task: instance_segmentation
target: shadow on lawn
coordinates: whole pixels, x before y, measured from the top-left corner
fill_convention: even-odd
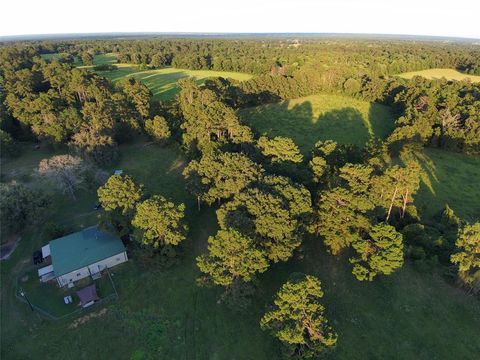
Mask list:
[[[385,108],[375,103],[370,104],[369,115],[367,120],[360,111],[352,107],[345,107],[328,111],[318,115],[314,114],[310,100],[290,107],[290,101],[285,101],[277,104],[256,107],[249,109],[240,116],[255,129],[258,135],[265,134],[270,137],[279,136],[291,137],[303,153],[309,152],[317,141],[334,140],[343,144],[351,143],[362,147],[371,137],[384,137],[385,119]]]

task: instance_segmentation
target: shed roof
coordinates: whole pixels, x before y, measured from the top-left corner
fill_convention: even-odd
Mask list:
[[[92,301],[98,300],[99,298],[96,291],[96,287],[94,283],[91,285],[86,287],[78,291],[77,294],[80,300],[80,305],[84,305]]]
[[[50,248],[53,268],[56,276],[60,276],[92,264],[99,261],[126,251],[122,241],[116,236],[100,229],[96,226],[85,229],[79,232],[73,233],[57,239],[50,241]]]
[[[45,258],[51,255],[50,251],[50,247],[48,243],[47,245],[43,246],[41,250],[42,254],[42,257]]]

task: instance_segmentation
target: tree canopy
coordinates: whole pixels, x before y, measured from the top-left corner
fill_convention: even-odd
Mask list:
[[[321,288],[321,281],[310,274],[299,278],[290,280],[283,285],[276,295],[274,301],[274,307],[263,316],[260,322],[262,329],[269,331],[285,345],[287,353],[290,357],[305,358],[314,358],[329,348],[334,347],[339,337],[329,324],[325,316],[325,309],[320,300],[324,294]]]

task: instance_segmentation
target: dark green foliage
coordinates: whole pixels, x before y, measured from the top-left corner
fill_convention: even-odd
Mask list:
[[[197,257],[197,264],[200,270],[209,277],[216,285],[229,286],[234,282],[238,280],[245,282],[251,281],[253,276],[257,273],[263,273],[268,267],[268,262],[263,252],[256,248],[253,240],[243,235],[237,231],[231,229],[227,230],[221,230],[213,237],[209,237],[208,242],[208,254]]]
[[[285,261],[291,257],[293,252],[301,243],[301,237],[305,229],[305,223],[311,214],[311,200],[309,191],[304,187],[291,181],[287,178],[278,176],[265,176],[257,186],[246,189],[234,196],[233,200],[222,205],[217,211],[217,215],[220,227],[225,230],[232,228],[253,239],[258,247],[264,251],[269,259],[274,262]]]
[[[7,132],[3,130],[0,129],[0,156],[4,157],[9,156],[15,156],[17,151],[17,147],[14,140],[11,135]]]
[[[194,160],[190,162],[183,172],[187,183],[187,189],[201,201],[211,204],[216,201],[228,199],[259,179],[263,171],[261,166],[251,161],[248,157],[239,153],[220,152],[218,153],[210,153],[204,154],[200,160]]]
[[[184,120],[181,127],[184,131],[182,138],[183,144],[186,150],[193,152],[197,150],[204,152],[212,151],[227,143],[239,144],[253,141],[250,128],[241,124],[233,109],[221,101],[215,93],[208,89],[203,89],[196,85],[191,79],[186,79],[179,82],[182,89],[179,95],[179,102]]]
[[[452,263],[457,264],[459,271],[459,277],[463,283],[476,293],[480,292],[480,222],[466,225],[461,231],[456,242],[457,251],[451,258]]]
[[[46,211],[51,203],[51,199],[41,192],[37,190],[33,190],[21,184],[15,183],[5,184],[0,182],[0,211],[2,218],[2,231],[14,233],[20,232],[31,226],[36,224],[42,221],[46,215]]]
[[[131,233],[131,222],[137,205],[143,197],[143,184],[137,185],[131,177],[127,175],[112,175],[104,185],[98,188],[97,193],[100,205],[102,206],[101,222],[105,225],[112,224],[122,236]]]
[[[177,245],[185,239],[188,231],[188,227],[184,221],[185,204],[176,205],[159,195],[155,195],[150,198],[136,205],[135,214],[132,220],[132,224],[135,229],[135,236],[137,240],[143,244],[151,246],[155,248],[160,248],[168,245],[172,246]]]
[[[383,223],[381,223],[372,227],[368,233],[368,237],[363,239],[358,238],[351,244],[357,253],[356,257],[349,259],[354,266],[352,272],[357,279],[362,281],[365,280],[371,281],[379,274],[389,275],[399,268],[403,265],[403,241],[402,234],[396,231],[394,227]]]
[[[171,136],[171,132],[168,123],[164,117],[158,115],[151,119],[146,120],[144,125],[145,131],[153,140],[159,143],[163,144],[167,143]]]

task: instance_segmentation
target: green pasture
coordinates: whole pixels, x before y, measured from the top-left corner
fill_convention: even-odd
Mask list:
[[[239,111],[239,116],[259,134],[265,134],[271,137],[278,136],[290,137],[299,147],[304,154],[310,151],[318,140],[334,140],[340,143],[353,143],[362,147],[371,137],[384,138],[390,134],[394,126],[394,119],[388,107],[344,96],[325,94],[319,94],[311,96],[247,109]]]
[[[252,76],[248,74],[233,72],[202,70],[195,70],[168,68],[153,70],[139,70],[135,65],[122,64],[118,64],[119,68],[111,71],[98,71],[99,74],[114,82],[129,77],[133,77],[143,82],[152,92],[154,100],[167,100],[174,96],[179,90],[177,83],[179,79],[187,77],[193,77],[199,84],[203,83],[206,78],[213,77],[219,77],[230,78],[243,81],[251,78]]]
[[[429,69],[425,70],[403,73],[398,75],[399,76],[406,79],[410,79],[416,76],[420,76],[424,77],[428,79],[439,79],[444,78],[448,80],[469,80],[472,82],[480,82],[480,76],[476,75],[471,75],[460,72],[454,69]]]
[[[429,218],[439,213],[448,204],[460,218],[470,222],[480,221],[480,157],[476,156],[469,156],[437,149],[425,149],[420,153],[416,153],[415,157],[422,167],[421,180],[421,186],[415,198],[416,205],[421,214]]]
[[[194,258],[206,251],[207,237],[216,233],[217,227],[214,209],[205,207],[198,213],[195,201],[185,190],[181,171],[186,161],[178,148],[159,146],[138,141],[120,147],[121,158],[118,164],[107,170],[122,169],[144,184],[147,192],[161,194],[175,201],[186,203],[190,232],[179,253],[179,263],[167,268],[161,267],[155,258],[147,259],[131,253],[129,262],[112,271],[120,298],[88,312],[95,315],[104,307],[108,311],[101,316],[89,318],[75,328],[68,328],[75,318],[51,322],[30,311],[29,307],[15,298],[15,280],[30,267],[32,252],[44,242],[38,235],[42,225],[25,234],[11,258],[3,262],[1,268],[1,359],[98,359],[113,358],[121,360],[156,359],[279,359],[278,342],[259,329],[259,320],[277,290],[292,272],[299,271],[319,276],[325,291],[324,301],[328,317],[340,335],[337,349],[325,357],[329,359],[473,359],[480,353],[478,334],[480,326],[480,303],[448,282],[440,274],[421,272],[408,263],[392,276],[380,278],[371,283],[359,283],[351,274],[347,253],[343,258],[328,255],[318,238],[305,239],[302,249],[287,263],[274,265],[259,278],[257,294],[247,310],[236,312],[217,302],[221,289],[200,287],[195,283],[199,273]],[[438,182],[432,184],[436,196],[444,196],[453,208],[464,216],[474,212],[478,201],[465,202],[466,198],[479,195],[466,188],[458,197],[454,192],[472,182],[478,172],[478,159],[458,156],[427,150],[424,155],[432,162],[425,169],[435,169]],[[86,189],[76,202],[58,194],[58,207],[53,209],[48,220],[68,223],[73,229],[95,223],[95,214],[91,209],[96,196],[94,189]],[[48,149],[41,152],[28,151],[5,165],[11,179],[15,179],[14,169],[32,170],[41,156],[48,156]],[[432,194],[425,190],[422,202],[434,204]],[[448,176],[459,170],[468,172],[461,175]],[[447,194],[443,194],[452,183],[456,186]]]

